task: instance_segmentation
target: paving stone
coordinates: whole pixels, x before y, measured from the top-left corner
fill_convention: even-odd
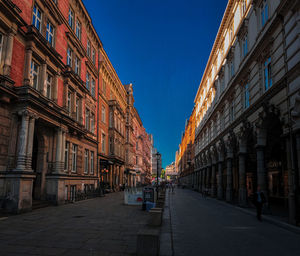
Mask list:
[[[139,206],[128,207],[123,204],[123,193],[113,193],[103,197],[57,207],[52,207],[40,209],[26,214],[10,216],[6,219],[0,221],[0,255],[15,255],[82,255],[86,256],[93,255],[109,256],[114,255],[134,255],[136,250],[136,245],[137,235],[140,228],[146,225],[148,214],[142,211]]]
[[[237,255],[250,256],[254,255],[261,256],[280,256],[284,255],[295,256],[300,256],[300,235],[284,229],[267,222],[258,222],[255,217],[242,212],[227,204],[214,200],[202,198],[200,194],[196,192],[188,190],[177,189],[176,194],[170,195],[171,227],[170,239],[172,237],[174,252],[175,256],[183,255],[194,256],[203,255],[207,256],[222,255]],[[162,232],[161,247],[162,248],[170,243]],[[161,255],[171,255],[161,253]]]

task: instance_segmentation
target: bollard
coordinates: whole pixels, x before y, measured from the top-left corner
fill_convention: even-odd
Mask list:
[[[155,256],[159,255],[159,247],[160,243],[159,238],[159,230],[157,229],[144,229],[146,230],[142,230],[138,233],[137,242],[137,248],[136,255],[139,256]]]
[[[149,211],[150,215],[150,218],[149,225],[154,226],[161,226],[162,222],[162,208],[153,208]]]

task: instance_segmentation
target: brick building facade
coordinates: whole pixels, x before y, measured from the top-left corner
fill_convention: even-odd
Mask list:
[[[74,200],[77,193],[95,189],[102,182],[107,181],[112,189],[125,182],[124,172],[125,168],[125,117],[127,106],[127,92],[118,77],[103,48],[99,37],[81,0],[3,0],[0,4],[0,159],[0,198],[2,207],[9,211],[18,212],[31,210],[33,200],[45,200],[60,204]]]

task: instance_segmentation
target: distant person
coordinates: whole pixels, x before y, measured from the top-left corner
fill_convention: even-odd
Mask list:
[[[206,189],[205,187],[202,191],[202,197],[206,198]]]
[[[263,206],[266,201],[266,199],[264,194],[261,190],[259,185],[257,188],[257,192],[255,193],[253,198],[253,202],[256,208],[257,212],[257,218],[260,222],[262,220],[261,216],[262,214],[262,210]]]
[[[174,185],[175,184],[171,183],[171,188],[173,194],[174,192]]]

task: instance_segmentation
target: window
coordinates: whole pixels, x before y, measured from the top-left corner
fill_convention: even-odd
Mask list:
[[[81,24],[77,18],[76,23],[76,31],[75,32],[78,39],[81,40]]]
[[[233,59],[231,60],[229,66],[230,64],[230,78],[234,76],[234,63]]]
[[[234,33],[234,29],[233,22],[230,26],[229,31],[229,37],[230,43],[233,39]]]
[[[233,100],[230,105],[230,121],[233,122],[235,117],[235,113],[234,102]]]
[[[247,41],[248,41],[247,35],[245,35],[242,41],[242,56],[245,57],[248,51]]]
[[[68,64],[71,68],[72,66],[72,52],[71,48],[68,47],[67,50],[67,66]]]
[[[113,127],[113,113],[114,112],[110,111],[109,116],[109,127]]]
[[[64,154],[65,152],[64,161],[64,170],[67,171],[69,166],[69,158],[68,160],[69,156],[69,143],[67,140],[65,146],[65,150]]]
[[[88,131],[90,127],[90,112],[87,108],[86,110],[85,123],[85,127]]]
[[[241,11],[243,17],[246,11],[247,5],[246,0],[242,0],[241,3]]]
[[[265,60],[264,65],[264,84],[265,90],[268,90],[272,85],[272,79],[271,75],[272,77],[271,66],[271,57],[269,57]]]
[[[79,60],[78,56],[75,56],[75,74],[80,75],[80,58]]]
[[[79,121],[79,99],[80,98],[76,97],[75,106],[75,117],[76,121]]]
[[[94,114],[91,114],[91,132],[94,133],[95,129],[95,118]]]
[[[91,41],[87,40],[87,56],[89,56],[90,58],[91,54],[91,47],[90,42]]]
[[[46,97],[50,99],[51,99],[52,95],[52,89],[51,91],[52,85],[52,80],[53,80],[51,75],[47,73],[46,84]]]
[[[72,147],[72,172],[76,172],[77,170],[77,154],[78,146],[75,144],[73,144]]]
[[[68,22],[71,28],[74,29],[74,13],[72,9],[70,7],[69,11]]]
[[[92,150],[90,153],[91,157],[90,158],[90,173],[93,174],[94,172],[94,153]]]
[[[3,45],[3,35],[4,34],[0,33],[0,62],[1,64],[1,60]]]
[[[268,19],[268,5],[267,0],[263,0],[260,10],[261,10],[261,26],[263,27],[267,21]]]
[[[248,82],[245,86],[244,91],[244,108],[247,109],[250,105],[250,94],[249,89],[249,85]]]
[[[220,83],[220,92],[222,93],[224,91],[225,87],[225,79],[226,78],[222,77]]]
[[[95,50],[93,47],[92,52],[92,60],[95,65],[96,62],[96,57]]]
[[[102,133],[102,148],[101,149],[102,153],[105,153],[105,137],[106,137],[104,133]]]
[[[91,88],[91,92],[92,96],[96,97],[95,96],[95,81],[92,77]]]
[[[106,119],[105,112],[105,108],[106,107],[102,106],[102,112],[101,119],[104,124],[105,122],[105,117]]]
[[[41,26],[42,14],[40,9],[35,5],[34,4],[33,12],[33,16],[32,25],[34,25],[40,32],[41,30]]]
[[[36,62],[32,60],[31,63],[31,70],[30,75],[31,73],[32,84],[33,88],[38,89],[38,84],[39,80],[38,82],[39,71],[39,67]]]
[[[84,173],[87,174],[88,173],[89,165],[89,158],[88,160],[89,156],[89,152],[86,148],[85,150],[85,156],[84,169]]]
[[[71,112],[71,96],[72,96],[71,92],[68,92],[67,99],[67,109],[70,114]]]
[[[87,71],[86,76],[86,87],[89,91],[90,89],[90,75]]]
[[[54,44],[54,28],[52,24],[48,21],[47,24],[46,35],[46,39],[50,44],[52,47]]]

